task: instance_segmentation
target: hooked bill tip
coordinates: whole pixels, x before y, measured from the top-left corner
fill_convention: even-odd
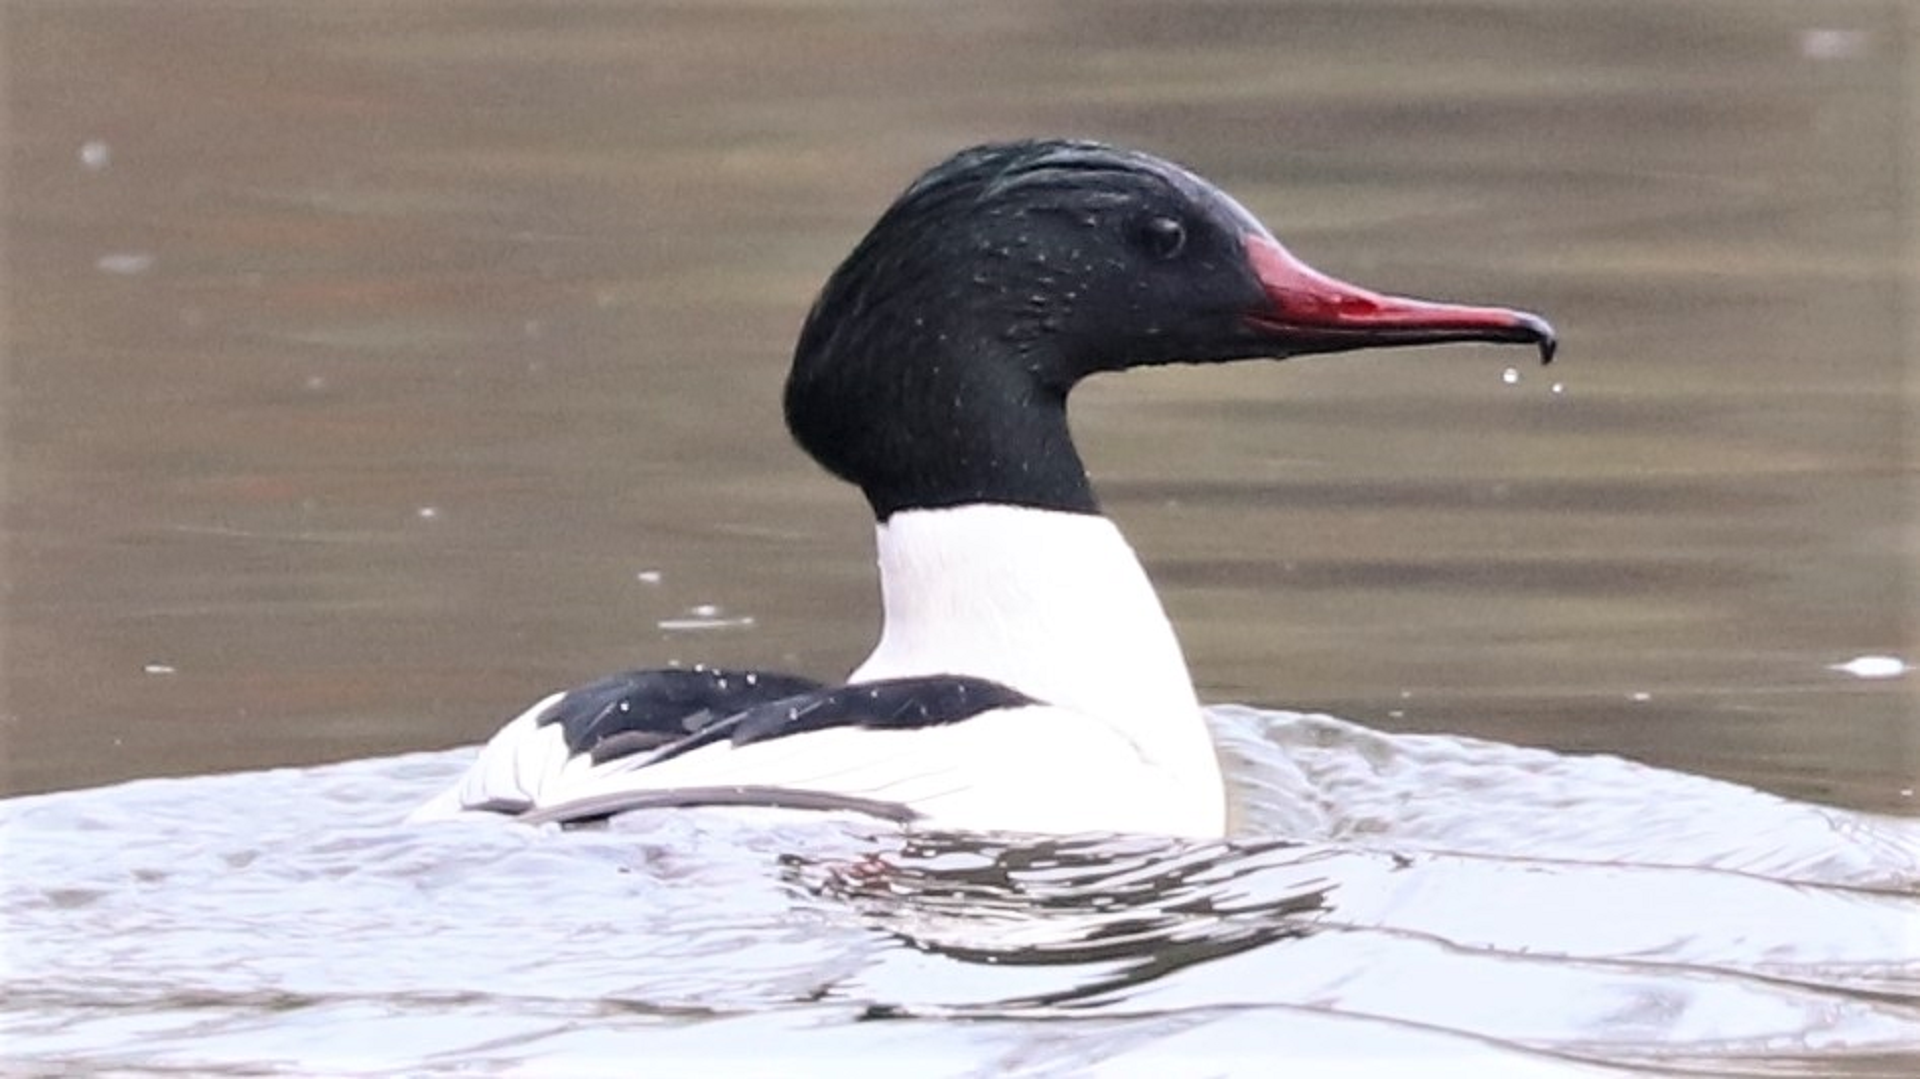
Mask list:
[[[1551,324],[1539,316],[1526,312],[1515,312],[1517,322],[1528,331],[1537,347],[1542,365],[1550,364],[1556,355],[1558,346],[1557,335]]]

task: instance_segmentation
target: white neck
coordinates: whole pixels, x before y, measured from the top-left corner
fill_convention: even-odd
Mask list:
[[[1201,791],[1220,789],[1219,767],[1178,641],[1135,554],[1115,526],[1105,517],[1003,505],[982,504],[941,509],[898,512],[876,529],[885,623],[876,649],[850,678],[854,681],[932,674],[966,674],[999,681],[1044,702],[1087,713],[1111,724],[1150,761],[1175,772]]]

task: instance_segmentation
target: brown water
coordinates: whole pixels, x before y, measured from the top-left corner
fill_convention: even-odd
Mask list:
[[[1633,757],[1845,805],[1910,811],[1917,767],[1915,677],[1864,682],[1826,668],[1869,652],[1916,658],[1914,288],[1920,17],[1899,3],[1342,3],[889,5],[885,4],[6,4],[5,707],[4,792],[353,757],[480,740],[539,693],[621,667],[699,660],[837,674],[860,658],[876,630],[869,522],[857,497],[804,461],[779,428],[777,394],[793,333],[820,279],[914,172],[965,143],[1027,133],[1085,134],[1167,153],[1220,182],[1323,269],[1381,288],[1536,308],[1561,328],[1562,361],[1539,371],[1516,350],[1435,350],[1112,377],[1078,394],[1075,429],[1106,499],[1162,587],[1206,699],[1328,711],[1388,729],[1445,731]],[[752,624],[697,631],[659,629],[704,603]]]

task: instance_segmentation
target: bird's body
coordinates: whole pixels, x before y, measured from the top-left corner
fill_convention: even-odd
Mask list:
[[[933,168],[902,195],[828,281],[801,334],[784,398],[789,430],[816,461],[861,488],[875,514],[884,618],[879,645],[841,686],[779,674],[704,670],[631,672],[542,700],[494,737],[463,780],[414,815],[425,819],[481,812],[563,823],[648,808],[728,803],[842,810],[951,827],[1039,832],[1123,831],[1216,837],[1228,825],[1222,777],[1176,636],[1134,552],[1099,508],[1065,422],[1068,391],[1088,374],[1172,362],[1202,363],[1459,340],[1534,343],[1550,358],[1554,338],[1543,320],[1517,311],[1438,304],[1380,295],[1328,278],[1295,259],[1242,207],[1194,174],[1157,158],[1089,143],[1042,141],[975,147]]]

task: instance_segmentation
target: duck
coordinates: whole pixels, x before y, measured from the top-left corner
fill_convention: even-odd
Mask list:
[[[726,805],[853,814],[910,828],[1038,834],[1129,833],[1213,839],[1229,830],[1227,784],[1180,643],[1138,556],[1100,506],[1067,424],[1070,391],[1088,376],[1165,364],[1206,364],[1460,342],[1529,345],[1550,363],[1558,340],[1548,321],[1525,310],[1438,302],[1375,292],[1325,275],[1295,256],[1242,204],[1189,169],[1149,153],[1078,139],[1029,139],[968,147],[932,167],[906,187],[828,278],[801,327],[784,390],[784,418],[794,442],[828,472],[861,490],[874,517],[882,622],[874,650],[838,684],[770,671],[674,667],[628,671],[540,699],[486,742],[462,777],[411,815],[417,821],[481,817],[574,827],[637,812]]]

